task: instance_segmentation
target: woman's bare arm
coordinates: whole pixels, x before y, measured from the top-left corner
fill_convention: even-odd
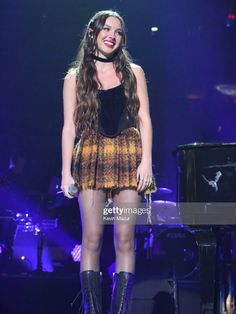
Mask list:
[[[72,155],[74,146],[75,136],[75,127],[73,118],[73,114],[75,109],[76,99],[76,79],[75,74],[68,74],[65,78],[64,82],[63,93],[64,117],[64,121],[62,133],[62,180],[61,187],[67,197],[70,197],[68,193],[68,186],[74,182],[74,181],[71,175],[71,169]]]
[[[151,184],[152,172],[152,126],[150,114],[149,109],[149,102],[146,81],[144,72],[141,67],[136,65],[131,65],[137,81],[137,93],[140,103],[140,108],[138,114],[140,125],[140,132],[142,144],[142,158],[141,163],[137,171],[137,179],[139,182],[138,191],[141,191]],[[141,182],[140,179],[148,180],[145,184],[145,181]]]

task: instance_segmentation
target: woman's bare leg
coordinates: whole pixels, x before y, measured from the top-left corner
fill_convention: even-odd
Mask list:
[[[80,266],[80,272],[87,270],[99,271],[100,265],[99,261],[100,259],[100,253],[102,244],[103,228],[102,215],[106,196],[104,191],[100,190],[95,190],[87,189],[80,192],[79,201],[80,210],[82,225],[82,252]]]
[[[116,254],[116,273],[123,271],[127,272],[134,273],[135,269],[135,263],[134,240],[135,220],[135,216],[131,214],[128,221],[116,220],[114,227],[114,242]],[[136,190],[127,190],[129,189],[118,192],[120,193],[114,195],[114,202],[115,206],[120,207],[126,206],[131,207],[138,207],[141,200],[141,197]],[[122,217],[129,217],[125,213]]]

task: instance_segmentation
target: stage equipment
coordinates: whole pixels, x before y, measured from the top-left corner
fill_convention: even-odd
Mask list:
[[[12,211],[8,210],[0,210],[0,271],[6,272],[8,265],[8,264],[12,257],[12,247],[14,239],[16,227],[17,224],[13,214]]]
[[[175,314],[179,314],[178,280],[189,277],[197,269],[198,263],[198,250],[196,240],[193,232],[189,230],[185,227],[180,225],[160,225],[150,226],[136,225],[136,273],[138,274],[145,271],[145,276],[150,276],[150,278],[169,279],[172,283],[172,295],[174,304]]]
[[[222,217],[224,224],[220,223],[220,218],[216,215],[220,215],[223,205],[225,210],[236,201],[236,143],[195,143],[185,145],[178,146],[174,153],[177,160],[177,203],[179,204],[182,221],[186,223],[190,222],[191,215],[193,215],[192,223],[190,227],[194,231],[198,245],[199,257],[200,279],[201,314],[211,314],[216,313],[215,293],[218,292],[216,283],[217,279],[217,274],[223,272],[224,260],[220,270],[218,268],[217,257],[218,246],[220,235],[229,232],[235,232],[235,227],[231,223],[233,224],[234,212],[232,209],[228,212],[230,215],[227,221],[227,210]],[[227,279],[228,290],[230,291],[230,285],[233,280],[231,275],[231,280]],[[193,208],[196,209],[196,203],[198,212],[192,213]],[[194,224],[194,221],[200,221],[201,225]],[[220,278],[220,286],[223,284]],[[221,300],[224,304],[227,300]],[[215,225],[216,219],[219,223]],[[231,295],[231,300],[235,296]],[[201,213],[201,219],[198,218]],[[204,216],[206,217],[204,222]]]
[[[14,243],[12,249],[12,255],[13,259],[18,260],[23,260],[27,265],[27,269],[30,271],[34,271],[38,273],[43,272],[43,270],[49,271],[53,271],[53,268],[50,264],[50,257],[48,251],[44,252],[45,237],[47,231],[58,227],[58,223],[57,219],[40,219],[39,217],[35,218],[29,215],[27,211],[22,213],[17,213],[15,219],[17,223],[14,239]]]
[[[180,226],[171,225],[167,226],[157,225],[152,226],[136,225],[136,232],[135,243],[137,266],[137,271],[141,267],[151,274],[155,273],[158,278],[172,278],[174,277],[182,279],[189,277],[194,272],[197,267],[198,261],[198,249],[195,237],[194,232],[183,226],[179,225]]]

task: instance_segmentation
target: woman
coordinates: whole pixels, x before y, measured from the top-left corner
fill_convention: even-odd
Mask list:
[[[90,20],[80,47],[77,60],[65,78],[63,95],[64,101],[64,125],[62,135],[62,182],[61,187],[66,197],[72,197],[68,191],[70,184],[75,184],[78,190],[82,224],[82,251],[80,275],[85,313],[102,313],[101,304],[101,284],[99,261],[103,231],[102,217],[104,205],[108,195],[113,198],[113,203],[118,206],[124,203],[134,205],[140,203],[142,192],[152,192],[155,188],[152,176],[152,130],[146,84],[143,70],[138,66],[133,64],[125,48],[126,41],[124,21],[118,13],[113,11],[100,11]],[[116,272],[114,276],[111,309],[111,313],[126,313],[135,270],[134,237],[134,223],[116,223],[114,227],[114,241],[116,256]],[[78,143],[74,149],[75,138],[79,139]],[[134,221],[130,215],[130,221]]]

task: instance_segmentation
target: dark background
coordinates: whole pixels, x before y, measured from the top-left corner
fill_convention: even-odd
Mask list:
[[[109,1],[80,1],[70,0],[58,1],[2,0],[0,7],[0,84],[1,88],[0,105],[0,170],[7,168],[9,152],[16,147],[24,147],[37,168],[40,179],[40,189],[47,191],[51,175],[60,175],[61,163],[60,137],[63,122],[62,99],[63,78],[76,53],[86,23],[97,10],[106,9],[114,9],[119,11],[126,21],[128,32],[128,48],[135,61],[143,67],[147,76],[154,133],[153,154],[154,171],[157,178],[158,185],[175,189],[175,162],[172,152],[177,145],[194,142],[210,142],[235,141],[236,129],[236,105],[235,100],[219,93],[214,86],[221,84],[236,84],[235,62],[236,46],[236,29],[235,20],[227,26],[227,13],[236,11],[236,1],[225,0],[195,1],[191,0]],[[151,26],[158,26],[159,32],[151,33]]]

